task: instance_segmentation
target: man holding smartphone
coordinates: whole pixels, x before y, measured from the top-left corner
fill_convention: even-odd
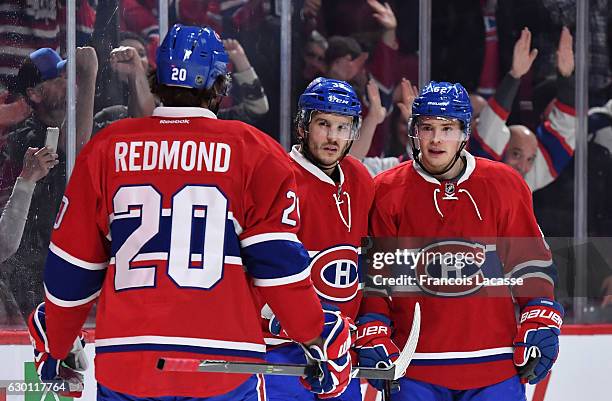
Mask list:
[[[7,142],[0,153],[0,207],[4,206],[16,183],[29,148],[42,148],[47,142],[47,127],[63,127],[66,114],[66,83],[65,68],[66,62],[53,49],[43,48],[32,52],[20,67],[14,90],[24,97],[33,111],[27,119],[15,126],[8,136]],[[47,176],[41,179],[33,190],[28,216],[19,248],[15,254],[4,262],[0,269],[0,279],[4,280],[16,299],[21,315],[26,316],[42,299],[42,271],[50,239],[50,234],[66,185],[65,163],[66,163],[64,134],[60,132],[55,151],[58,155],[58,163]],[[97,68],[97,58],[94,49],[90,47],[83,47],[76,50],[77,78],[77,153],[88,140],[91,134],[93,117],[93,101]]]

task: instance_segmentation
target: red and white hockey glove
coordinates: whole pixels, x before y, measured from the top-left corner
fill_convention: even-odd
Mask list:
[[[343,393],[351,380],[351,359],[349,351],[351,347],[351,338],[350,329],[354,326],[350,318],[343,316],[337,308],[323,304],[324,326],[321,335],[322,343],[303,347],[308,358],[317,361],[319,365],[319,373],[299,379],[305,387],[322,399],[336,397]]]
[[[559,343],[558,338],[564,315],[564,309],[558,302],[544,298],[537,298],[528,302],[521,312],[519,329],[514,341],[514,362],[523,383],[535,384],[545,378],[556,360],[559,352]]]
[[[35,366],[41,382],[58,382],[57,393],[62,396],[79,398],[81,396],[84,386],[84,377],[80,372],[87,370],[88,363],[84,349],[85,342],[83,336],[76,338],[72,348],[68,356],[63,360],[58,360],[52,357],[49,352],[46,331],[45,305],[44,302],[37,306],[28,319],[28,327],[31,340],[34,348]]]
[[[392,342],[391,338],[390,319],[381,314],[369,313],[361,316],[357,320],[357,336],[354,344],[359,360],[359,366],[377,368],[386,368],[390,367],[400,354],[399,348]],[[384,389],[384,380],[373,379],[368,382],[374,387],[380,391]],[[394,392],[400,389],[398,387],[393,387]]]

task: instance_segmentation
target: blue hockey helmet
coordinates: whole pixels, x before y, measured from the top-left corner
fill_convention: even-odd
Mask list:
[[[469,136],[471,130],[472,108],[469,96],[465,88],[459,83],[452,84],[447,82],[440,82],[432,81],[422,89],[418,97],[413,101],[412,112],[413,121],[416,121],[417,117],[424,116],[440,117],[451,119],[456,119],[461,122],[467,136]]]
[[[209,27],[198,27],[175,24],[165,37],[157,52],[157,79],[160,84],[199,89],[211,89],[217,77],[228,74],[227,65],[229,59],[219,35]]]
[[[353,122],[351,132],[351,139],[357,139],[361,122],[361,104],[357,95],[350,84],[344,81],[318,77],[311,82],[303,93],[299,96],[298,106],[299,112],[298,117],[300,125],[307,131],[307,127],[310,122],[313,111],[343,115],[353,117]]]

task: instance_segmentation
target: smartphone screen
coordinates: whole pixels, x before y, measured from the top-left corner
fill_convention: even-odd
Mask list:
[[[48,126],[46,135],[45,146],[52,150],[52,153],[57,153],[57,147],[59,135],[59,128],[57,127],[49,127]]]

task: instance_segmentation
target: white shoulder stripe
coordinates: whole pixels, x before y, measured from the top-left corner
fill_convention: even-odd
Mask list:
[[[521,263],[515,266],[510,272],[505,274],[505,277],[509,277],[516,273],[517,272],[525,268],[532,267],[547,267],[551,266],[553,262],[551,258],[547,260],[532,260]]]
[[[185,337],[180,337],[158,336],[150,335],[152,336],[142,336],[122,337],[95,339],[95,347],[126,345],[151,344],[178,345],[217,348],[261,352],[265,352],[265,344],[231,341]]]
[[[531,278],[540,278],[545,280],[549,282],[554,286],[554,282],[550,275],[540,272],[533,272],[535,273],[530,273],[522,275],[518,278],[526,279]]]
[[[231,211],[229,211],[228,214],[228,220],[229,218],[232,222],[234,226],[235,233],[239,236],[243,231],[243,229],[237,219],[236,219]]]
[[[103,270],[107,268],[108,262],[98,263],[94,263],[85,261],[77,258],[71,255],[57,246],[52,242],[51,242],[49,246],[49,250],[62,259],[69,263],[80,267],[87,270]]]
[[[301,272],[294,275],[279,278],[267,279],[260,279],[254,278],[254,286],[265,287],[279,286],[293,283],[301,281],[310,276],[310,266]]]
[[[240,241],[242,249],[252,245],[268,241],[277,240],[282,240],[294,242],[300,242],[296,234],[290,233],[277,232],[275,233],[267,233],[255,235],[246,238]]]
[[[85,304],[97,298],[100,294],[101,290],[96,291],[95,293],[88,297],[80,300],[72,301],[68,301],[60,299],[54,296],[50,293],[45,284],[44,288],[46,296],[52,303],[58,306],[67,308],[80,306]]]
[[[446,359],[452,359],[473,358],[496,355],[502,354],[513,353],[513,347],[501,347],[499,348],[495,348],[478,350],[462,352],[444,352],[422,353],[416,352],[414,355],[414,359],[435,359],[439,360]]]

